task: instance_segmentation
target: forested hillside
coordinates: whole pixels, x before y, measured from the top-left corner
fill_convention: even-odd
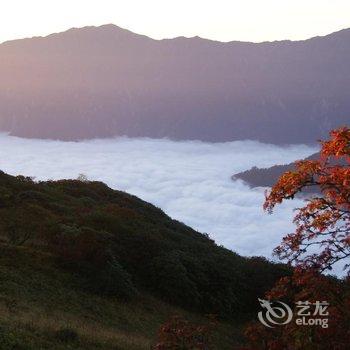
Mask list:
[[[257,307],[257,298],[270,288],[277,279],[289,272],[285,266],[271,263],[262,258],[245,258],[217,245],[208,237],[170,218],[157,208],[129,194],[113,190],[99,182],[90,182],[85,179],[38,182],[26,177],[13,177],[1,172],[0,177],[0,232],[2,252],[0,263],[1,296],[0,305],[5,308],[24,310],[31,315],[43,307],[51,310],[51,316],[63,313],[67,318],[74,317],[74,324],[84,321],[78,317],[99,318],[98,322],[111,322],[110,326],[121,327],[122,323],[111,319],[116,305],[134,310],[130,317],[151,317],[152,326],[147,330],[133,329],[141,326],[125,324],[126,334],[130,329],[148,336],[147,345],[150,341],[150,328],[154,332],[164,319],[167,307],[169,317],[176,306],[197,314],[215,314],[222,320],[240,322],[249,318]],[[152,318],[147,310],[145,315],[138,314],[140,305],[145,299],[153,305],[164,302],[174,306],[163,306],[162,316]],[[10,334],[18,332],[12,329],[11,312],[7,309],[5,318],[0,319]],[[27,336],[25,328],[17,339]],[[107,313],[106,318],[101,314],[102,310]],[[40,327],[33,321],[32,327]],[[42,328],[51,328],[42,324]]]

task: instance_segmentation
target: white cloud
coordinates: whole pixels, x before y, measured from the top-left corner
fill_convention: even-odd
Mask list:
[[[263,255],[270,258],[272,249],[277,245],[284,234],[294,230],[291,221],[293,208],[301,205],[300,201],[288,202],[277,208],[272,216],[263,212],[262,205],[264,198],[262,189],[251,189],[240,181],[233,182],[230,178],[232,174],[248,169],[253,166],[266,167],[276,164],[281,164],[305,157],[315,152],[316,148],[303,145],[281,147],[250,141],[241,141],[212,144],[200,142],[178,142],[167,140],[118,138],[114,139],[76,142],[68,142],[22,139],[0,134],[0,169],[12,175],[22,174],[42,179],[76,178],[79,173],[85,173],[89,179],[103,181],[113,188],[124,190],[158,206],[173,218],[177,219],[202,232],[207,232],[217,242],[243,255]]]

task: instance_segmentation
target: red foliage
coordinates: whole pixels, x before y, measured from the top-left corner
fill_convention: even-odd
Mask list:
[[[287,199],[291,199],[305,187],[317,186],[321,194],[310,199],[303,208],[299,208],[294,220],[297,227],[296,231],[285,236],[281,245],[275,249],[275,253],[282,259],[299,266],[315,268],[320,271],[331,270],[334,264],[339,261],[350,257],[350,128],[344,128],[330,132],[331,139],[321,143],[322,147],[320,159],[315,161],[300,161],[296,163],[296,170],[287,172],[283,174],[267,196],[264,208],[271,213],[275,205]],[[317,253],[310,251],[312,246],[317,248]],[[349,264],[343,267],[349,272]]]
[[[302,350],[306,349],[311,350],[344,350],[348,349],[350,341],[350,290],[349,281],[335,281],[312,270],[304,270],[297,268],[292,276],[281,279],[272,290],[268,293],[267,297],[274,300],[286,300],[291,307],[298,301],[308,301],[312,303],[318,301],[326,301],[330,304],[327,310],[328,329],[320,326],[297,325],[294,319],[286,325],[268,328],[257,322],[251,323],[246,329],[245,334],[249,342],[249,346],[240,350]]]
[[[321,194],[309,199],[303,208],[299,208],[294,219],[296,230],[284,237],[281,245],[275,249],[275,253],[282,259],[286,260],[295,267],[292,277],[283,277],[268,294],[267,298],[274,300],[284,300],[291,306],[300,301],[327,301],[329,305],[328,328],[308,326],[301,326],[292,321],[286,325],[273,328],[268,328],[257,322],[249,325],[245,331],[250,344],[244,350],[300,350],[304,349],[313,350],[344,350],[349,348],[350,340],[350,288],[349,265],[345,262],[350,256],[350,128],[343,128],[330,132],[330,140],[321,143],[322,147],[320,159],[315,161],[300,161],[296,163],[296,170],[287,172],[282,175],[271,191],[266,196],[264,208],[271,213],[276,204],[280,203],[287,199],[293,199],[296,194],[306,187],[317,186]],[[339,280],[323,276],[322,271],[331,270],[334,264],[340,261],[344,263],[344,269],[348,274],[347,279]]]
[[[107,248],[108,246],[106,237],[102,233],[96,232],[87,228],[80,229],[73,227],[65,226],[67,232],[58,234],[51,239],[50,246],[54,253],[61,257],[64,262],[76,264],[83,263],[89,263],[96,267],[102,268],[106,263],[109,257]]]

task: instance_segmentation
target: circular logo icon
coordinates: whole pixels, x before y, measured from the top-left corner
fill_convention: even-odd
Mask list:
[[[286,304],[280,301],[273,303],[267,300],[262,299],[258,299],[260,304],[265,310],[258,313],[258,318],[261,323],[265,326],[271,328],[277,325],[283,325],[287,324],[292,320],[293,314],[292,309]],[[271,304],[275,304],[274,306]]]

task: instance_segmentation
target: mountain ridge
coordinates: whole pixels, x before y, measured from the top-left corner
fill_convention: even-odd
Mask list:
[[[242,180],[248,184],[251,188],[260,187],[272,187],[277,182],[281,175],[282,175],[288,171],[293,171],[296,169],[295,162],[292,162],[287,164],[277,164],[273,166],[266,168],[259,168],[255,166],[245,171],[234,174],[231,178],[234,181],[238,179]],[[304,159],[305,160],[318,160],[320,156],[320,153],[315,153]]]
[[[0,42],[0,45],[7,44],[19,41],[35,39],[44,39],[56,36],[62,34],[72,32],[78,30],[89,30],[110,29],[108,28],[126,32],[135,35],[148,38],[155,41],[165,41],[181,39],[200,39],[204,41],[207,41],[225,44],[233,43],[256,44],[262,44],[285,43],[298,43],[307,41],[315,39],[324,38],[343,33],[350,32],[350,27],[338,30],[327,34],[321,35],[312,36],[305,39],[294,40],[292,39],[270,40],[260,41],[258,42],[242,40],[234,40],[224,41],[207,38],[196,35],[187,37],[182,35],[168,38],[157,39],[147,35],[135,32],[126,28],[120,26],[113,23],[107,23],[100,25],[88,25],[80,27],[72,27],[65,30],[60,31],[52,33],[45,35],[37,35],[33,36],[7,40]]]
[[[145,137],[221,142],[248,139],[277,144],[290,143],[311,143],[325,136],[330,129],[347,123],[350,113],[349,91],[350,79],[350,31],[346,30],[302,41],[267,42],[263,43],[231,42],[226,43],[197,38],[182,38],[155,40],[112,25],[99,27],[85,27],[43,37],[12,41],[0,45],[0,103],[2,107],[0,118],[0,130],[22,137],[74,140],[116,136]]]

